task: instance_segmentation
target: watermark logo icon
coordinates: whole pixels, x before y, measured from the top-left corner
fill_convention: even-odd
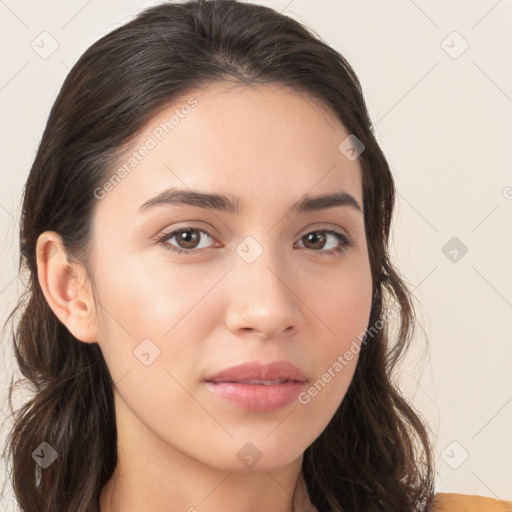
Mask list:
[[[248,263],[253,263],[263,252],[263,247],[258,243],[256,239],[251,236],[247,236],[236,248],[236,253],[243,259]]]
[[[452,237],[441,249],[443,253],[448,259],[454,263],[458,263],[465,255],[468,251],[467,246],[457,237]]]
[[[134,350],[134,354],[140,362],[146,366],[150,365],[160,356],[161,352],[157,345],[153,341],[149,339],[144,339]]]
[[[469,458],[469,454],[464,448],[461,444],[456,441],[452,441],[443,451],[441,454],[442,459],[453,469],[457,469]]]
[[[452,31],[441,43],[441,48],[453,59],[457,59],[468,49],[469,45],[468,41],[457,31]]]
[[[342,141],[338,147],[339,151],[350,161],[354,161],[362,154],[365,149],[364,143],[354,134],[350,134]]]
[[[46,442],[43,442],[33,451],[31,455],[33,459],[41,468],[45,469],[49,467],[58,457],[58,453],[51,445]]]
[[[251,468],[261,459],[262,455],[261,451],[252,443],[248,442],[237,452],[237,456],[239,459],[246,467]]]
[[[31,47],[35,53],[36,53],[43,59],[47,59],[56,51],[59,46],[57,41],[51,34],[46,31],[42,31],[31,43]]]

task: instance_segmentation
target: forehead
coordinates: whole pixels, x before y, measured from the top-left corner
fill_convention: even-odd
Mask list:
[[[139,134],[128,150],[115,164],[114,173],[124,167],[123,177],[106,198],[127,203],[133,209],[166,187],[191,188],[226,193],[239,198],[242,211],[257,199],[269,205],[275,200],[293,198],[308,193],[317,193],[344,188],[361,202],[361,169],[358,161],[350,161],[338,148],[349,134],[335,115],[315,98],[282,85],[273,84],[252,86],[215,83],[200,89],[192,90],[158,112]]]

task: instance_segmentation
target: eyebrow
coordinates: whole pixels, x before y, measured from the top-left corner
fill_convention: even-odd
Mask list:
[[[203,208],[209,210],[214,210],[232,213],[240,213],[241,211],[239,200],[235,197],[221,194],[200,192],[196,190],[170,188],[163,191],[154,197],[144,202],[139,209],[139,213],[160,205],[194,206]],[[315,196],[310,196],[306,195],[300,200],[293,204],[291,208],[295,213],[299,213],[323,210],[335,207],[349,207],[363,214],[362,208],[356,199],[348,193],[343,191],[338,191],[332,193]]]

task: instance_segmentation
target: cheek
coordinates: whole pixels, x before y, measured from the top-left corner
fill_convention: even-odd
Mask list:
[[[190,389],[194,387],[203,345],[199,340],[207,340],[212,331],[222,320],[221,312],[225,310],[219,306],[218,295],[206,292],[213,290],[226,270],[218,269],[208,272],[192,265],[181,268],[177,265],[171,266],[168,261],[146,264],[140,258],[120,257],[100,265],[96,273],[100,315],[100,345],[114,383],[122,382],[122,396],[137,410],[142,407],[146,411],[161,411],[162,404],[170,401],[184,413],[195,406],[179,383]]]
[[[325,353],[332,356],[333,352],[338,352],[351,344],[352,340],[366,331],[370,315],[372,296],[372,279],[368,261],[363,259],[358,260],[354,257],[346,266],[328,279],[323,280],[315,287],[311,287],[308,296],[318,320],[326,327],[327,339],[324,344]]]
[[[107,344],[112,337],[129,339],[132,344],[139,342],[146,338],[151,338],[157,343],[161,342],[175,330],[182,329],[187,322],[183,322],[187,315],[201,299],[207,290],[214,285],[218,277],[212,273],[202,274],[201,279],[192,279],[192,274],[176,265],[172,266],[167,262],[161,262],[146,264],[141,257],[125,257],[105,262],[97,272],[98,291],[100,299],[101,327],[103,342]]]
[[[320,324],[326,327],[321,329],[323,335],[315,337],[315,376],[310,385],[299,398],[299,402],[310,410],[311,414],[317,414],[322,417],[324,426],[326,425],[343,399],[349,386],[355,371],[361,348],[361,342],[367,330],[371,310],[372,292],[372,282],[369,266],[363,264],[358,271],[340,273],[340,279],[329,284],[329,288],[318,288],[311,296]]]
[[[163,426],[171,432],[182,427],[182,418],[197,417],[204,413],[187,391],[193,389],[188,379],[197,372],[198,345],[197,341],[204,329],[197,317],[197,312],[207,313],[200,303],[201,296],[218,280],[217,276],[205,277],[200,285],[190,286],[189,273],[155,265],[147,266],[127,257],[115,259],[115,265],[108,261],[97,272],[97,287],[100,305],[100,345],[114,383],[123,403],[144,424],[151,424],[157,430]],[[179,410],[180,414],[170,413]]]
[[[298,397],[299,406],[302,410],[302,416],[307,423],[311,418],[315,418],[314,427],[316,437],[321,433],[330,421],[343,400],[351,383],[358,362],[361,345],[367,327],[369,312],[367,301],[363,301],[363,306],[361,310],[352,310],[352,302],[348,301],[346,310],[337,308],[338,316],[333,315],[330,319],[336,336],[322,338],[317,340],[315,354],[316,361],[314,375],[310,380],[307,387]]]

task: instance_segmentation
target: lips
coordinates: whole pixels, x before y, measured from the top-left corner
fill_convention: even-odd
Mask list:
[[[224,370],[207,378],[206,381],[216,383],[227,383],[231,382],[258,385],[265,385],[269,386],[282,384],[286,382],[295,382],[304,383],[307,379],[306,375],[298,368],[292,364],[284,360],[280,360],[265,364],[255,361],[235,366]]]
[[[296,401],[297,397],[306,385],[307,378],[301,370],[287,361],[280,360],[265,364],[254,361],[226,369],[206,379],[206,387],[215,395],[230,404],[242,409],[258,413],[272,413],[292,404]]]

